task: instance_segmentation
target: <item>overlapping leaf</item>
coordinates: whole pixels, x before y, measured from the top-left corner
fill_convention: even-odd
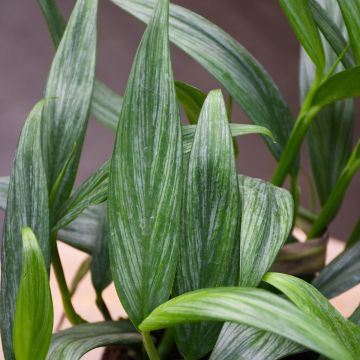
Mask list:
[[[265,290],[250,288],[229,287],[194,291],[177,297],[159,306],[138,327],[143,331],[149,331],[186,323],[201,321],[230,321],[234,323],[243,324],[274,333],[287,338],[308,348],[318,352],[334,360],[342,359],[347,360],[354,360],[353,355],[333,331],[312,315],[299,309],[288,301]]]
[[[253,122],[267,128],[273,133],[276,143],[266,137],[264,139],[275,157],[279,158],[287,141],[293,124],[291,114],[280,93],[276,86],[262,67],[245,49],[225,32],[204,18],[188,10],[176,5],[170,5],[170,38],[172,42],[192,57],[209,71],[227,90],[239,104]],[[143,21],[148,22],[154,4],[154,0],[112,0],[112,2]]]
[[[269,273],[264,276],[264,281],[273,286],[285,294],[298,308],[306,313],[320,324],[328,329],[336,339],[338,339],[351,355],[353,360],[360,358],[360,328],[350,321],[344,318],[329,302],[322,294],[311,285],[300,279],[289,275],[277,273]]]
[[[53,324],[53,308],[47,268],[43,254],[41,249],[34,234],[30,228],[22,228],[22,240],[23,244],[22,255],[22,264],[21,277],[16,305],[13,336],[14,350],[16,360],[32,360],[35,355],[37,360],[44,360],[46,356],[50,343]]]
[[[110,257],[115,284],[123,305],[132,321],[137,325],[155,307],[168,299],[175,273],[180,225],[180,216],[182,193],[182,149],[180,119],[177,103],[170,60],[168,36],[168,0],[160,0],[155,8],[153,17],[146,30],[136,55],[125,92],[112,159],[109,184],[108,211],[110,231]]]
[[[209,93],[201,111],[191,151],[185,184],[184,207],[183,219],[184,237],[181,241],[179,259],[175,284],[175,293],[180,294],[201,288],[223,286],[236,284],[238,276],[238,225],[240,217],[240,202],[234,153],[231,135],[229,129],[225,104],[220,90],[216,90]],[[213,325],[204,323],[190,326],[183,326],[175,330],[177,344],[180,351],[185,358],[200,358],[210,351],[215,342],[221,328],[220,324]]]
[[[123,345],[140,344],[142,340],[141,336],[128,321],[121,321],[117,322],[103,322],[87,324],[81,324],[53,335],[49,352],[47,356],[47,360],[78,360],[84,355],[91,350],[99,347],[115,345]]]
[[[47,270],[50,265],[50,254],[48,198],[46,177],[43,164],[40,137],[41,118],[44,102],[42,101],[35,106],[29,115],[23,128],[17,148],[11,176],[7,199],[7,206],[5,218],[2,248],[1,275],[1,302],[0,306],[2,343],[6,360],[13,359],[12,333],[13,321],[22,265],[22,246],[21,227],[32,227],[44,254]]]
[[[47,102],[44,107],[42,126],[42,139],[44,159],[48,182],[48,186],[52,199],[52,208],[55,212],[70,195],[75,178],[84,138],[92,93],[95,73],[97,9],[97,0],[78,0],[71,15],[70,19],[58,48],[51,67],[45,90],[45,97],[57,99]]]

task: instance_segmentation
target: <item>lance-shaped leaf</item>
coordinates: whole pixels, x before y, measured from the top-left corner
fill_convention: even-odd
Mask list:
[[[7,176],[4,176],[0,177],[0,208],[1,210],[5,210],[6,206],[8,190],[10,179],[11,178]]]
[[[278,334],[335,360],[341,359],[354,360],[352,354],[341,340],[326,326],[313,315],[299,309],[288,301],[268,291],[252,288],[229,287],[221,288],[197,290],[177,297],[159,306],[140,324],[139,329],[143,331],[150,331],[180,324],[201,321],[228,321],[247,325]]]
[[[318,75],[320,77],[325,67],[325,56],[323,46],[318,29],[312,15],[308,0],[297,1],[289,0],[279,0],[280,4],[290,23],[298,39],[316,66]]]
[[[313,285],[324,295],[328,298],[332,298],[353,287],[360,283],[360,242],[355,244],[355,245],[338,256],[320,272],[319,276],[313,281]]]
[[[41,116],[44,103],[43,100],[35,106],[29,115],[23,128],[17,148],[11,176],[7,199],[7,206],[4,225],[4,233],[2,246],[1,277],[1,302],[0,306],[2,343],[6,360],[13,359],[12,333],[13,329],[13,321],[22,265],[22,244],[21,227],[32,227],[44,254],[47,270],[50,265],[50,254],[48,198],[46,178],[43,165],[40,136]]]
[[[238,225],[240,217],[240,202],[233,145],[228,123],[225,104],[220,89],[210,92],[205,102],[200,115],[191,151],[185,184],[183,219],[183,238],[180,244],[180,251],[174,293],[180,294],[201,288],[236,285],[238,276]],[[209,324],[205,323],[188,326],[183,326],[175,330],[177,344],[184,358],[200,358],[210,351],[221,328],[221,324]],[[201,340],[207,338],[206,342]]]
[[[324,205],[330,194],[350,154],[352,145],[352,137],[354,121],[354,105],[352,100],[336,102],[323,109],[311,123],[307,136],[308,143],[313,174],[321,204]],[[302,49],[300,59],[300,89],[301,101],[304,101],[306,95],[315,79],[315,68],[310,59]],[[316,5],[330,18],[342,35],[346,36],[346,32],[340,10],[337,4],[336,0],[317,0]],[[331,68],[337,59],[337,56],[332,49],[329,43],[324,40],[324,46],[326,57],[326,65],[327,69]],[[342,70],[342,66],[338,65],[337,71]]]
[[[360,328],[350,321],[344,318],[329,302],[319,291],[305,281],[290,275],[278,273],[268,273],[263,277],[265,282],[273,286],[285,294],[298,308],[306,313],[320,324],[327,328],[347,349],[354,359],[360,358]]]
[[[338,3],[341,9],[347,29],[349,33],[350,41],[354,54],[357,64],[360,64],[360,45],[359,41],[360,35],[360,16],[359,18],[360,10],[360,0],[338,0]]]
[[[360,66],[339,72],[331,77],[320,86],[316,92],[313,98],[312,105],[323,107],[338,100],[360,96]]]
[[[239,185],[241,201],[240,261],[239,286],[257,287],[263,276],[273,263],[279,251],[286,240],[292,227],[293,217],[293,201],[289,192],[264,181],[244,176],[239,176]],[[222,354],[226,353],[226,359],[238,358],[243,359],[265,359],[269,358],[276,359],[282,355],[302,351],[301,347],[280,336],[244,326],[226,323],[223,327],[210,359],[222,359]]]
[[[58,221],[54,228],[59,229],[67,225],[77,217],[82,212],[87,208],[93,205],[97,205],[103,202],[107,199],[108,187],[108,180],[110,163],[109,159],[87,179],[71,196],[63,205],[58,212]]]
[[[170,59],[168,32],[168,0],[159,0],[151,20],[145,32],[135,58],[126,89],[118,127],[111,165],[109,185],[108,210],[110,233],[110,254],[112,270],[116,287],[122,303],[130,318],[136,325],[149,314],[151,310],[168,299],[174,279],[179,240],[182,191],[182,149],[180,119],[177,104]]]
[[[186,9],[176,5],[170,5],[170,38],[172,42],[196,60],[220,82],[239,104],[254,124],[266,127],[273,133],[276,143],[266,137],[264,139],[275,157],[279,158],[288,139],[293,123],[292,116],[278,89],[269,76],[258,62],[234,39],[221,29],[206,19]],[[154,4],[154,0],[112,0],[112,2],[143,21],[148,23]]]
[[[318,27],[330,46],[331,46],[337,55],[340,56],[348,44],[346,40],[343,35],[343,29],[339,28],[338,21],[341,20],[338,13],[338,7],[335,7],[334,4],[336,0],[326,1],[321,0],[321,6],[318,0],[309,0],[309,5],[311,9],[314,19]],[[354,58],[351,50],[350,49],[342,56],[341,61],[345,68],[349,68],[354,66],[355,64]],[[331,15],[338,14],[335,18]],[[322,7],[325,5],[326,9]],[[325,47],[325,53],[327,52]]]
[[[47,360],[78,360],[84,355],[91,350],[99,347],[115,345],[122,345],[141,344],[142,340],[141,336],[128,321],[120,321],[118,322],[103,322],[87,324],[81,324],[59,332],[53,335],[49,352],[47,356]]]
[[[14,351],[16,360],[30,360],[34,358],[41,360],[45,359],[50,344],[53,322],[53,308],[48,275],[45,260],[41,249],[34,234],[30,228],[22,228],[22,240],[23,244],[22,255],[22,264],[21,277],[16,305],[16,310],[14,324],[13,335]]]
[[[49,191],[54,198],[51,205],[54,211],[58,209],[71,193],[82,148],[87,122],[94,81],[95,69],[96,40],[97,0],[78,0],[71,15],[70,19],[58,48],[51,67],[45,91],[45,97],[57,99],[45,103],[42,125],[42,139],[44,158],[47,174]],[[73,154],[70,149],[74,149]]]

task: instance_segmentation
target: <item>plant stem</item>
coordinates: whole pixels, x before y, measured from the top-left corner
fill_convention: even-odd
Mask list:
[[[80,323],[85,322],[76,312],[72,304],[71,299],[71,294],[67,286],[66,281],[59,254],[56,241],[57,233],[53,232],[51,236],[52,248],[51,252],[52,254],[52,264],[59,288],[61,295],[64,311],[67,317],[71,324],[75,325]]]
[[[112,320],[112,318],[109,310],[107,306],[102,297],[102,294],[98,292],[97,291],[96,300],[96,304],[99,310],[103,316],[106,321],[108,321]]]
[[[160,358],[165,358],[167,354],[169,354],[173,346],[174,342],[173,334],[171,329],[166,329],[166,330],[157,349]]]
[[[160,358],[155,347],[153,343],[149,332],[142,332],[143,342],[144,346],[150,360],[160,360]]]

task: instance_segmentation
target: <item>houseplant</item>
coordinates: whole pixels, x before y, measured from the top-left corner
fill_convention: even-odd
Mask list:
[[[255,59],[230,36],[203,18],[178,6],[169,6],[168,1],[117,0],[113,2],[148,23],[136,55],[123,99],[95,79],[97,0],[77,0],[67,27],[53,0],[39,0],[57,51],[50,70],[44,97],[30,112],[21,134],[10,179],[1,178],[2,204],[6,209],[2,254],[1,324],[5,359],[77,359],[94,347],[120,344],[129,358],[148,358],[274,359],[300,353],[300,358],[323,356],[333,359],[358,359],[360,354],[359,310],[347,321],[326,300],[359,283],[359,224],[351,234],[347,250],[322,270],[316,278],[311,257],[298,277],[269,271],[282,247],[295,243],[290,231],[297,223],[306,231],[309,243],[325,234],[327,226],[335,216],[348,185],[360,165],[359,142],[352,148],[353,103],[348,100],[360,94],[360,47],[359,43],[360,21],[355,15],[360,9],[359,0],[343,0],[323,2],[280,0],[281,5],[302,46],[302,105],[295,122],[276,86]],[[96,302],[106,321],[94,324],[86,323],[74,310],[57,249],[58,239],[92,255],[91,272],[97,296]],[[229,124],[229,111],[219,89],[206,94],[191,85],[173,81],[168,37],[213,74],[252,120],[254,125]],[[77,189],[73,188],[89,112],[99,121],[117,130],[113,156]],[[271,183],[237,174],[232,136],[260,133],[278,162]],[[297,180],[299,169],[299,147],[308,138],[315,182],[322,209],[317,215],[301,208]],[[66,316],[74,326],[51,337],[53,316],[48,280],[50,263],[58,281]],[[129,320],[113,321],[102,298],[102,292],[113,279]],[[323,145],[323,138],[336,133],[336,153]],[[177,102],[183,106],[190,124],[181,127]],[[291,193],[281,187],[287,175],[291,180]]]

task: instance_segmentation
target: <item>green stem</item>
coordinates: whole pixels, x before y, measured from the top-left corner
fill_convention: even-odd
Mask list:
[[[154,345],[149,332],[142,332],[143,342],[144,346],[150,360],[160,360],[160,358]]]
[[[111,321],[112,319],[110,312],[107,306],[102,297],[102,294],[98,292],[97,291],[96,300],[96,304],[99,310],[103,316],[106,321]]]
[[[52,264],[61,295],[64,311],[70,323],[74,325],[85,322],[76,312],[72,304],[71,299],[71,294],[66,283],[66,281],[59,254],[56,241],[57,233],[53,232],[51,236],[52,246]]]
[[[157,349],[160,358],[164,358],[170,353],[172,348],[174,344],[174,338],[171,329],[166,329],[166,330]]]

